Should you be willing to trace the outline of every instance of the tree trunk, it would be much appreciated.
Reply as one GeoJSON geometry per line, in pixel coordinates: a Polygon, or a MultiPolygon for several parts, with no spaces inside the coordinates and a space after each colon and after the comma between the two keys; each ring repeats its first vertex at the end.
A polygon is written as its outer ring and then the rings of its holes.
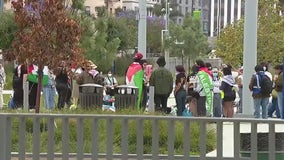
{"type": "Polygon", "coordinates": [[[39,113],[40,109],[40,105],[41,91],[42,86],[43,72],[43,66],[41,63],[38,67],[38,83],[37,92],[36,101],[35,112],[38,113],[39,113]]]}

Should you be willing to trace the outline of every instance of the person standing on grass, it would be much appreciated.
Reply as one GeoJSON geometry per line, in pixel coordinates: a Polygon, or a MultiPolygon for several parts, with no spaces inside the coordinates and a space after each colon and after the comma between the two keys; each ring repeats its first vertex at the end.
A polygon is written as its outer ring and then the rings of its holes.
{"type": "Polygon", "coordinates": [[[13,88],[14,94],[13,92],[13,97],[12,99],[15,105],[16,106],[11,106],[14,108],[12,109],[22,108],[23,106],[23,81],[26,81],[26,76],[23,75],[26,75],[28,71],[27,70],[27,66],[25,62],[25,64],[21,64],[16,67],[14,71],[13,80],[13,88]]]}
{"type": "Polygon", "coordinates": [[[55,96],[56,92],[55,85],[55,76],[52,71],[53,70],[51,70],[46,66],[45,65],[43,70],[44,74],[48,75],[48,80],[46,85],[43,85],[43,92],[45,107],[48,110],[53,110],[55,107],[55,96]]]}
{"type": "Polygon", "coordinates": [[[176,77],[174,93],[175,98],[176,102],[177,110],[177,116],[182,116],[183,111],[185,110],[186,100],[186,91],[184,86],[186,82],[186,78],[185,71],[184,67],[182,65],[178,65],[174,68],[176,68],[176,77]]]}
{"type": "Polygon", "coordinates": [[[166,113],[167,105],[168,98],[172,92],[173,88],[173,79],[172,75],[170,71],[164,67],[166,64],[165,57],[162,56],[158,58],[159,59],[155,62],[158,64],[159,68],[155,69],[152,73],[150,77],[149,85],[152,86],[154,86],[154,95],[155,111],[161,111],[165,113],[166,113]]]}
{"type": "Polygon", "coordinates": [[[144,71],[142,67],[142,63],[141,61],[143,57],[143,54],[139,52],[137,52],[133,58],[133,61],[129,66],[126,72],[126,85],[133,86],[137,87],[138,89],[138,95],[137,108],[140,109],[141,109],[142,97],[143,89],[143,85],[144,71]]]}
{"type": "Polygon", "coordinates": [[[56,70],[56,79],[55,77],[56,84],[56,88],[58,95],[57,107],[59,110],[64,109],[65,103],[67,98],[68,90],[68,77],[67,72],[66,63],[67,62],[63,61],[59,64],[59,66],[56,70]]]}
{"type": "Polygon", "coordinates": [[[72,79],[73,77],[72,82],[72,100],[73,104],[70,107],[70,109],[77,109],[78,105],[79,95],[79,85],[77,81],[78,76],[82,73],[82,68],[80,67],[76,68],[77,69],[73,68],[72,69],[72,74],[73,72],[72,79]]]}

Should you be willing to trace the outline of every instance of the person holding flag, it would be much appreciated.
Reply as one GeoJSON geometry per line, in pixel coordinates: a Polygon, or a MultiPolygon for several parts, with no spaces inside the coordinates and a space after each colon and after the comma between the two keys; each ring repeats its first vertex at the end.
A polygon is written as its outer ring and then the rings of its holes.
{"type": "Polygon", "coordinates": [[[139,52],[137,52],[134,57],[133,60],[133,61],[129,66],[126,72],[126,85],[134,86],[138,88],[138,97],[137,106],[139,110],[141,108],[141,104],[143,88],[143,83],[144,73],[143,68],[141,62],[143,55],[139,52]]]}
{"type": "Polygon", "coordinates": [[[199,68],[199,70],[197,74],[197,86],[195,90],[196,91],[200,94],[200,98],[198,99],[197,106],[197,112],[198,116],[206,116],[206,114],[211,116],[213,112],[213,90],[214,86],[212,80],[212,74],[205,66],[205,65],[204,61],[200,60],[198,60],[197,59],[196,64],[199,68]]]}

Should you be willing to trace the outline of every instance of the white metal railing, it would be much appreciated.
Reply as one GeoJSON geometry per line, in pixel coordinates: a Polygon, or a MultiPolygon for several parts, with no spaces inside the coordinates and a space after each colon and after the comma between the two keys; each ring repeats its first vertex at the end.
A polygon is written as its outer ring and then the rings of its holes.
{"type": "Polygon", "coordinates": [[[241,132],[245,132],[244,125],[250,134],[251,148],[251,157],[247,159],[257,160],[258,154],[258,150],[256,146],[258,142],[257,137],[258,132],[266,132],[268,135],[268,152],[269,160],[276,160],[276,140],[275,136],[277,132],[282,132],[282,130],[278,131],[277,128],[284,128],[284,121],[280,120],[235,119],[213,118],[187,118],[181,117],[159,116],[129,115],[103,115],[53,114],[26,114],[0,113],[0,159],[7,160],[14,158],[21,160],[25,160],[25,158],[30,157],[33,159],[39,159],[42,157],[52,160],[56,158],[60,158],[64,160],[75,158],[76,159],[91,159],[95,160],[101,158],[110,160],[116,158],[125,160],[126,159],[189,159],[218,159],[222,160],[229,159],[246,159],[241,157],[240,150],[240,136],[241,132]],[[200,131],[199,152],[199,156],[190,155],[190,149],[192,145],[190,138],[191,133],[190,125],[195,122],[199,123],[200,131]],[[216,129],[216,154],[209,156],[206,152],[206,132],[209,127],[216,129]],[[159,150],[159,122],[167,121],[167,154],[161,154],[159,150]],[[150,121],[152,129],[152,138],[151,153],[143,154],[143,140],[145,127],[144,125],[145,121],[150,121]],[[175,154],[175,129],[177,123],[182,124],[183,150],[183,154],[175,154]],[[136,153],[129,153],[129,139],[128,135],[130,127],[129,125],[130,121],[134,121],[136,125],[136,153]],[[224,135],[227,134],[225,129],[226,125],[231,125],[233,134],[231,137],[233,149],[233,155],[225,158],[224,153],[230,144],[224,144],[224,135]],[[105,134],[107,134],[106,147],[105,152],[101,153],[99,143],[101,140],[99,137],[99,127],[102,119],[106,125],[105,134]],[[76,153],[72,153],[69,148],[71,128],[70,121],[76,121],[76,144],[77,148],[76,153]],[[58,128],[62,131],[62,153],[55,153],[55,132],[58,128]],[[27,126],[27,120],[32,121],[32,147],[31,151],[27,152],[26,145],[28,137],[26,136],[27,128],[31,126],[27,126]],[[44,119],[46,126],[45,133],[47,136],[46,152],[41,152],[41,136],[43,128],[41,123],[44,119]],[[87,120],[91,123],[90,131],[92,135],[90,139],[86,139],[84,132],[84,125],[87,120]],[[114,150],[114,137],[121,136],[120,152],[114,150]],[[12,143],[12,134],[18,134],[18,147],[11,149],[15,144],[12,143]],[[89,141],[92,147],[89,153],[84,152],[85,141],[89,141]],[[119,134],[114,128],[114,124],[119,122],[121,126],[119,134]],[[12,133],[15,132],[14,121],[18,121],[17,133],[12,133]],[[60,120],[61,126],[55,124],[60,120]],[[266,129],[260,126],[266,124],[266,129]]]}

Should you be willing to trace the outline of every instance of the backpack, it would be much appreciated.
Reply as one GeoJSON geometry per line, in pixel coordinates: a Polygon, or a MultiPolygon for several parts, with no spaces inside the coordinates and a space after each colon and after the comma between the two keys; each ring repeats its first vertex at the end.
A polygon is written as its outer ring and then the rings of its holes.
{"type": "Polygon", "coordinates": [[[273,88],[273,83],[267,75],[264,74],[259,77],[261,77],[260,84],[261,89],[260,93],[263,95],[268,95],[272,92],[273,88]]]}

